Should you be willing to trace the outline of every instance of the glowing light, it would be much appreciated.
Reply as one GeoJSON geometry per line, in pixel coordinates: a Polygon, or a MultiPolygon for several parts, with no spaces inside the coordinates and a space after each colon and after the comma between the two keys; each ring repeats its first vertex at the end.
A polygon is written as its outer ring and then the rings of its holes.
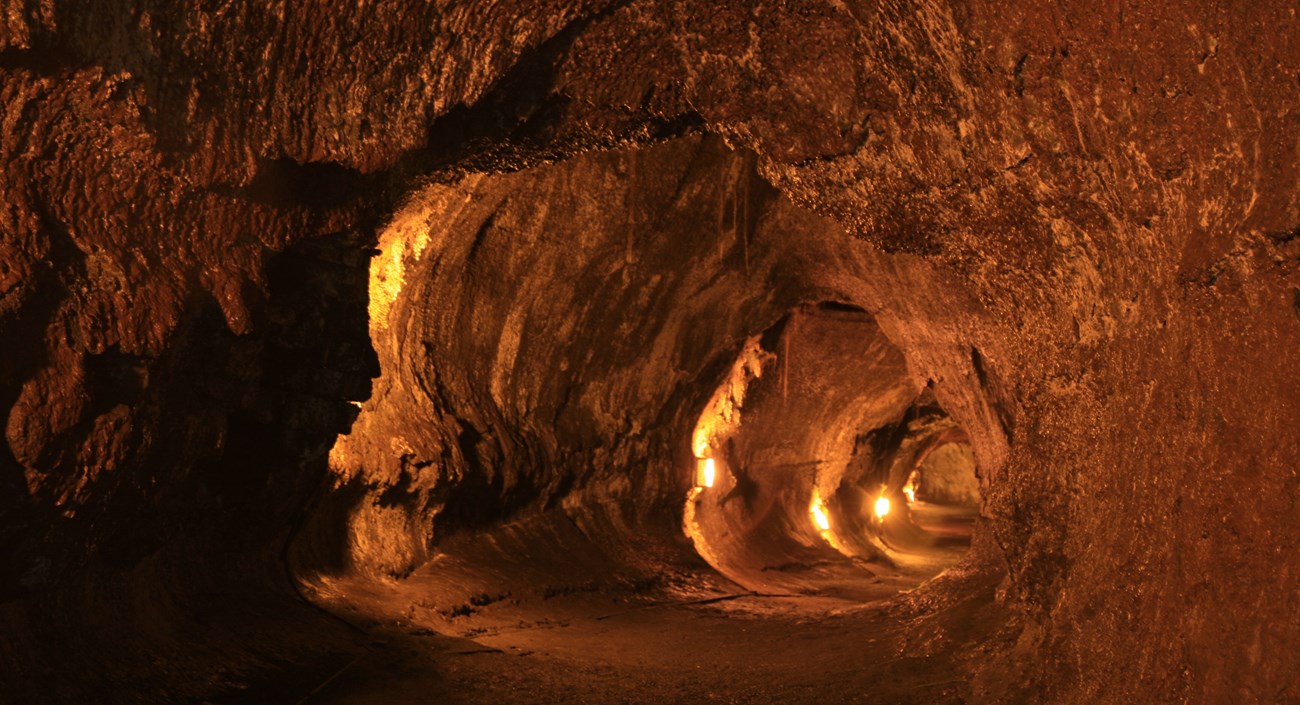
{"type": "Polygon", "coordinates": [[[874,505],[874,513],[878,519],[883,519],[890,511],[891,507],[891,503],[889,499],[882,495],[876,501],[874,505]]]}
{"type": "Polygon", "coordinates": [[[820,498],[815,497],[811,505],[810,510],[814,523],[821,532],[830,531],[830,524],[829,517],[820,498]]]}
{"type": "Polygon", "coordinates": [[[902,489],[903,494],[905,495],[906,499],[909,504],[914,503],[916,500],[915,473],[908,480],[902,489]]]}
{"type": "Polygon", "coordinates": [[[814,487],[809,508],[810,517],[822,540],[835,550],[847,556],[854,554],[840,542],[832,529],[829,510],[818,489],[814,487]]]}
{"type": "Polygon", "coordinates": [[[713,458],[706,458],[702,461],[697,484],[703,487],[709,488],[713,487],[716,479],[716,466],[713,458]]]}

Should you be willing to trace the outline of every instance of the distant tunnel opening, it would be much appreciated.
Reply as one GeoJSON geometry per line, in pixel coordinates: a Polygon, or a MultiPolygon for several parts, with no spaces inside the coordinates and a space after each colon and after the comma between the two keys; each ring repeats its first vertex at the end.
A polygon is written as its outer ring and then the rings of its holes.
{"type": "Polygon", "coordinates": [[[968,548],[981,497],[973,456],[964,433],[936,402],[931,391],[915,384],[902,354],[866,311],[851,305],[826,302],[794,308],[780,323],[750,341],[700,418],[691,441],[697,460],[697,483],[687,496],[684,527],[700,554],[725,576],[755,591],[832,594],[851,599],[868,599],[911,587],[956,563],[968,548]]]}

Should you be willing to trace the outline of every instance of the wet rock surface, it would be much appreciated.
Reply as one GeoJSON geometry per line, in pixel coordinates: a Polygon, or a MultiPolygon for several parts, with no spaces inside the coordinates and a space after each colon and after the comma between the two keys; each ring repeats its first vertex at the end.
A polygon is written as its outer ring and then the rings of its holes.
{"type": "MultiPolygon", "coordinates": [[[[562,8],[510,2],[211,5],[207,3],[8,1],[0,9],[0,408],[6,410],[0,468],[0,700],[154,702],[218,699],[307,663],[347,663],[370,638],[368,622],[339,621],[350,605],[384,616],[410,596],[368,602],[367,589],[436,574],[437,556],[461,554],[484,570],[506,564],[487,537],[513,526],[578,526],[602,548],[592,570],[657,595],[727,589],[679,529],[694,468],[691,430],[745,344],[798,306],[834,300],[864,310],[905,360],[906,373],[965,433],[980,469],[984,504],[963,570],[999,581],[996,591],[939,579],[906,598],[931,616],[971,594],[984,595],[945,647],[923,620],[889,622],[900,652],[927,652],[966,702],[1289,702],[1298,700],[1300,378],[1291,359],[1300,339],[1300,208],[1295,146],[1300,67],[1296,9],[1283,2],[1234,6],[1157,2],[1137,7],[968,1],[839,4],[596,2],[562,8]]],[[[544,544],[551,529],[517,531],[519,555],[544,544]]]]}

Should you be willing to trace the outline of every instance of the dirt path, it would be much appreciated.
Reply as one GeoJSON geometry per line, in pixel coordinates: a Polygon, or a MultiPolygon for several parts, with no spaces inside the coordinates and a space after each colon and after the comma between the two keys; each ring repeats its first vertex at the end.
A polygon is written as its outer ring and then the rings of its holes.
{"type": "MultiPolygon", "coordinates": [[[[660,705],[667,703],[957,703],[966,700],[965,663],[979,656],[970,650],[998,620],[992,593],[998,577],[954,569],[910,591],[897,592],[905,578],[916,582],[933,576],[960,556],[963,533],[969,537],[970,517],[964,513],[924,507],[917,517],[938,540],[934,551],[914,555],[893,579],[864,578],[849,600],[839,585],[787,596],[755,595],[704,572],[681,572],[648,582],[617,577],[598,561],[564,576],[526,571],[479,552],[483,544],[504,545],[500,535],[447,554],[403,580],[338,580],[316,585],[317,600],[355,626],[365,646],[325,663],[300,665],[226,703],[282,702],[333,705],[612,703],[660,705]]],[[[526,566],[531,570],[554,559],[532,543],[526,566]]],[[[562,536],[556,551],[573,549],[562,536]]]]}
{"type": "Polygon", "coordinates": [[[838,604],[816,598],[744,598],[704,605],[653,607],[598,615],[594,603],[557,605],[557,612],[568,616],[468,639],[389,627],[372,631],[381,642],[306,702],[316,705],[389,705],[409,703],[787,703],[815,701],[833,703],[962,703],[961,646],[986,620],[991,591],[978,589],[957,604],[937,613],[922,613],[904,598],[868,606],[838,604]]]}

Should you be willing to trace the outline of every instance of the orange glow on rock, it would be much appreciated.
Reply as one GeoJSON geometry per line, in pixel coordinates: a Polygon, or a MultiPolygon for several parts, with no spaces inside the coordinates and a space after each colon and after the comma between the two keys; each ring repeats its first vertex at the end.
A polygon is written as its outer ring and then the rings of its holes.
{"type": "Polygon", "coordinates": [[[891,506],[890,500],[884,496],[880,496],[876,501],[874,505],[874,513],[877,518],[882,520],[890,512],[891,506]]]}
{"type": "Polygon", "coordinates": [[[813,501],[810,510],[815,525],[821,531],[829,531],[830,527],[829,517],[822,503],[819,498],[813,501]]]}
{"type": "Polygon", "coordinates": [[[709,488],[713,487],[716,479],[716,465],[713,458],[705,458],[702,462],[697,484],[705,488],[709,488]]]}

